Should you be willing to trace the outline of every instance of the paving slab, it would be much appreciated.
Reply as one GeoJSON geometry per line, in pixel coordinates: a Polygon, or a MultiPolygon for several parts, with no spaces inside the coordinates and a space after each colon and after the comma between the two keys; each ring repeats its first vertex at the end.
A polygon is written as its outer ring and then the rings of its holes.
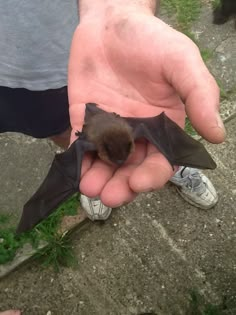
{"type": "Polygon", "coordinates": [[[4,133],[0,135],[0,170],[1,176],[0,213],[4,213],[11,214],[15,220],[18,220],[21,213],[23,204],[29,199],[36,190],[44,178],[55,154],[57,148],[51,145],[49,141],[45,140],[39,140],[16,133],[4,133]]]}
{"type": "Polygon", "coordinates": [[[74,247],[78,260],[78,265],[75,269],[62,268],[59,274],[55,274],[49,269],[42,270],[40,266],[33,262],[12,273],[0,282],[0,308],[19,307],[24,310],[24,314],[49,314],[65,315],[70,314],[95,315],[129,315],[152,311],[159,315],[189,314],[189,299],[191,290],[196,290],[202,294],[205,299],[214,303],[220,303],[224,298],[229,305],[223,314],[235,314],[236,306],[236,281],[235,277],[236,263],[236,217],[235,206],[236,202],[235,183],[236,174],[235,163],[236,141],[235,137],[236,119],[232,119],[226,123],[228,134],[227,143],[219,145],[207,144],[208,149],[214,156],[219,166],[215,171],[207,172],[220,194],[219,204],[212,209],[207,211],[199,210],[182,200],[176,192],[174,186],[168,185],[160,191],[141,195],[132,203],[115,211],[109,220],[104,224],[87,223],[86,227],[74,233],[74,247]]]}
{"type": "Polygon", "coordinates": [[[199,18],[193,25],[192,30],[196,37],[199,44],[202,49],[207,49],[212,55],[207,62],[209,69],[222,85],[226,91],[236,90],[236,79],[235,75],[236,67],[236,40],[234,22],[235,21],[231,20],[223,25],[215,25],[211,23],[212,19],[212,11],[211,6],[204,6],[204,10],[202,10],[199,18]]]}

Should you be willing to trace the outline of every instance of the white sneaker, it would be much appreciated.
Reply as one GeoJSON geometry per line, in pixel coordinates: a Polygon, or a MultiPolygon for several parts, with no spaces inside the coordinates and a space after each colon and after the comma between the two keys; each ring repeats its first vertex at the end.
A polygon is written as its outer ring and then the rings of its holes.
{"type": "Polygon", "coordinates": [[[85,211],[89,219],[93,221],[98,220],[106,220],[110,215],[112,210],[113,209],[106,206],[101,202],[99,198],[89,198],[86,196],[81,194],[80,197],[80,202],[82,207],[85,211]]]}
{"type": "Polygon", "coordinates": [[[169,181],[177,186],[177,190],[182,197],[188,202],[193,205],[202,209],[209,209],[213,207],[217,203],[218,199],[217,193],[212,183],[202,172],[197,169],[188,167],[181,167],[176,173],[169,181]]]}

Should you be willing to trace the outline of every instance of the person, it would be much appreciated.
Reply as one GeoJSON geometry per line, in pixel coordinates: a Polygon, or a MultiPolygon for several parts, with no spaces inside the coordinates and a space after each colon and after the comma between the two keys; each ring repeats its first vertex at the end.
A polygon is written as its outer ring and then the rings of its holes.
{"type": "MultiPolygon", "coordinates": [[[[194,127],[204,138],[213,143],[221,143],[225,137],[225,130],[219,115],[219,89],[214,79],[205,66],[198,49],[192,41],[154,16],[157,0],[131,0],[124,2],[120,0],[80,0],[78,8],[76,1],[53,0],[36,3],[29,0],[21,1],[11,0],[0,6],[1,18],[0,49],[0,132],[12,131],[19,132],[38,138],[50,138],[57,144],[65,148],[75,140],[75,131],[82,128],[86,102],[95,102],[104,110],[115,112],[123,116],[144,117],[157,115],[163,111],[183,128],[186,112],[194,127]],[[67,62],[68,64],[68,89],[67,86],[67,62]],[[77,9],[81,20],[78,22],[77,9]]],[[[80,186],[82,205],[91,219],[107,219],[113,208],[132,201],[139,193],[159,189],[169,180],[176,185],[184,198],[202,208],[211,208],[217,201],[217,195],[213,186],[209,179],[197,170],[189,168],[172,169],[167,160],[149,143],[137,142],[135,151],[126,163],[118,169],[88,155],[84,158],[80,186]]],[[[6,315],[21,314],[8,311],[0,314],[6,315]]]]}

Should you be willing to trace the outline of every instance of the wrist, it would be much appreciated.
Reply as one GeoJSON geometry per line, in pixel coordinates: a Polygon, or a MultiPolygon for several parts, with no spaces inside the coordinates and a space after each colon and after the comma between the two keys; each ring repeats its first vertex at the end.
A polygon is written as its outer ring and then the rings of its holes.
{"type": "Polygon", "coordinates": [[[109,17],[110,19],[112,15],[141,12],[153,15],[156,11],[157,6],[159,6],[159,0],[127,0],[124,5],[124,0],[101,0],[97,1],[91,0],[79,0],[79,12],[81,21],[87,17],[100,18],[104,18],[109,17]]]}

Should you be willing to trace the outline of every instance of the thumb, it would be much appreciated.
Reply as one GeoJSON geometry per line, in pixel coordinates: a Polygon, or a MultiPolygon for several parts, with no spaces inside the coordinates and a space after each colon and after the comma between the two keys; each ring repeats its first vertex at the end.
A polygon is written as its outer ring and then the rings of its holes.
{"type": "Polygon", "coordinates": [[[219,88],[215,80],[208,70],[202,59],[198,48],[191,40],[186,37],[184,51],[179,51],[171,61],[169,65],[169,76],[171,83],[184,102],[187,115],[193,126],[201,136],[210,142],[215,143],[220,143],[224,141],[226,133],[224,126],[219,114],[219,109],[220,97],[219,88]]]}

